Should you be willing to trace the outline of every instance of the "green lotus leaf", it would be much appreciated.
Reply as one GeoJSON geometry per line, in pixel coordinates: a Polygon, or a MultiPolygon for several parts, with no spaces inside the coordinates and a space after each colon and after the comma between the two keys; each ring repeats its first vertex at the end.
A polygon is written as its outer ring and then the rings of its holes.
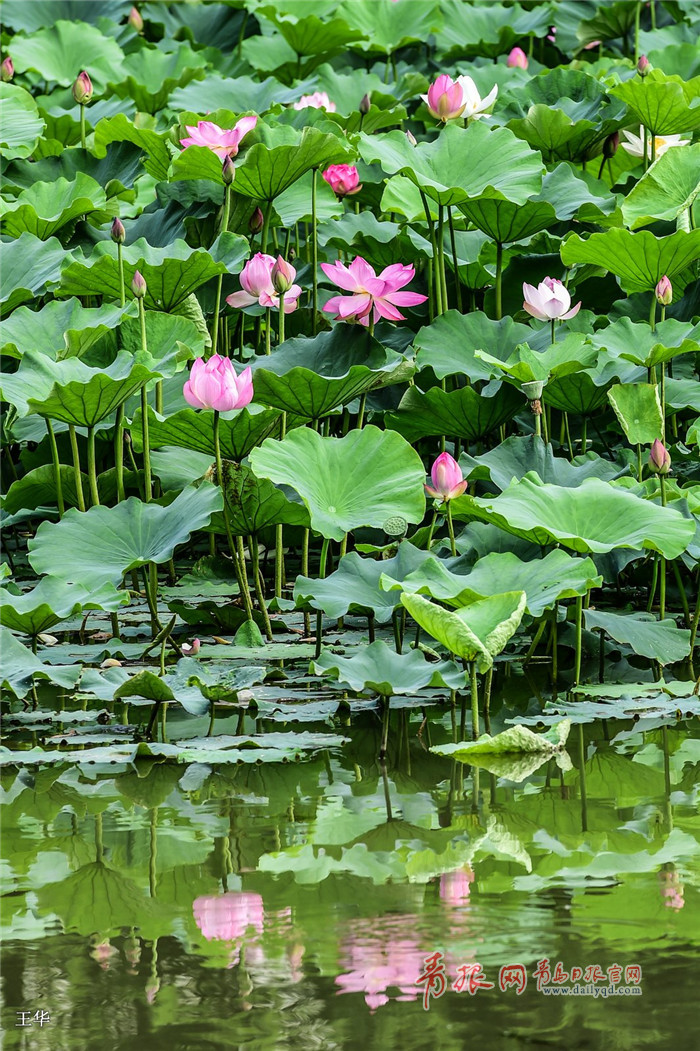
{"type": "Polygon", "coordinates": [[[3,353],[20,359],[26,351],[32,350],[48,358],[59,360],[66,357],[82,356],[109,331],[114,331],[126,317],[135,317],[138,312],[136,302],[129,303],[123,308],[110,303],[96,308],[84,308],[76,297],[68,300],[48,302],[42,309],[35,311],[25,307],[18,308],[3,323],[0,339],[3,353]]]}
{"type": "Polygon", "coordinates": [[[16,240],[3,244],[3,277],[0,301],[3,305],[3,317],[17,306],[40,295],[50,286],[54,286],[60,280],[61,268],[66,259],[66,251],[56,237],[43,242],[32,234],[25,232],[16,240]]]}
{"type": "Polygon", "coordinates": [[[69,583],[54,577],[45,577],[29,591],[19,595],[13,595],[4,588],[0,588],[0,624],[10,629],[36,637],[39,633],[48,631],[56,624],[78,614],[83,610],[101,609],[107,611],[115,611],[130,600],[126,591],[117,591],[109,581],[90,591],[81,584],[69,583]]]}
{"type": "Polygon", "coordinates": [[[492,666],[494,657],[502,651],[519,626],[525,611],[526,595],[523,591],[496,593],[484,599],[479,599],[452,612],[416,594],[402,593],[401,601],[412,617],[420,626],[441,643],[452,653],[466,661],[476,661],[478,670],[483,672],[492,666]]]}
{"type": "Polygon", "coordinates": [[[519,345],[507,361],[502,361],[481,350],[474,351],[476,357],[513,378],[519,385],[525,382],[541,381],[546,383],[550,377],[557,378],[581,371],[595,364],[598,354],[597,349],[588,343],[585,335],[577,332],[567,333],[562,341],[551,344],[546,350],[533,351],[527,342],[519,345]]]}
{"type": "Polygon", "coordinates": [[[689,408],[696,412],[700,412],[700,390],[696,379],[667,379],[666,384],[666,409],[682,409],[689,408]]]}
{"type": "Polygon", "coordinates": [[[460,210],[475,226],[497,242],[502,244],[523,240],[553,225],[558,221],[553,205],[547,201],[527,201],[523,203],[517,203],[506,200],[484,198],[460,205],[460,210]]]}
{"type": "Polygon", "coordinates": [[[337,11],[351,26],[356,26],[362,33],[361,41],[355,42],[353,48],[367,52],[388,55],[411,43],[426,41],[431,32],[442,23],[439,5],[432,0],[412,0],[410,20],[391,0],[353,0],[340,5],[337,11]]]}
{"type": "Polygon", "coordinates": [[[2,108],[3,119],[0,134],[0,147],[6,159],[30,157],[37,144],[45,127],[45,121],[40,115],[37,105],[30,93],[20,86],[2,82],[0,86],[0,104],[2,108]]]}
{"type": "Polygon", "coordinates": [[[609,93],[623,101],[634,116],[655,136],[676,134],[693,130],[700,126],[700,75],[688,80],[676,75],[668,76],[658,69],[653,69],[643,78],[634,77],[611,88],[609,93]]]}
{"type": "Polygon", "coordinates": [[[10,691],[19,698],[25,697],[31,688],[34,679],[47,680],[60,686],[64,689],[73,689],[80,677],[83,670],[81,664],[67,665],[46,665],[14,636],[9,629],[0,626],[0,644],[3,656],[0,674],[0,687],[10,691]]]}
{"type": "Polygon", "coordinates": [[[309,513],[304,505],[290,500],[281,489],[265,478],[257,478],[248,466],[226,460],[222,464],[224,490],[228,511],[229,523],[234,536],[251,536],[270,526],[284,523],[309,527],[309,513]]]}
{"type": "Polygon", "coordinates": [[[48,82],[53,81],[63,86],[71,86],[83,64],[89,66],[90,76],[96,92],[102,93],[110,80],[116,79],[124,60],[124,53],[113,38],[87,22],[58,20],[51,26],[39,30],[28,37],[15,37],[12,43],[12,57],[16,72],[35,71],[48,82]]]}
{"type": "MultiPolygon", "coordinates": [[[[175,695],[165,679],[148,670],[143,670],[128,679],[115,690],[114,699],[120,699],[134,697],[140,697],[160,703],[175,700],[175,695]]],[[[208,710],[208,703],[204,704],[204,711],[208,710]]]]}
{"type": "Polygon", "coordinates": [[[251,363],[256,399],[265,404],[270,405],[307,419],[318,419],[366,391],[409,379],[414,371],[413,364],[386,348],[359,326],[338,325],[312,339],[302,337],[289,340],[272,355],[260,357],[251,363]]]}
{"type": "Polygon", "coordinates": [[[601,586],[603,582],[591,558],[575,558],[560,550],[553,550],[542,559],[524,562],[511,552],[494,552],[478,560],[466,574],[452,572],[441,559],[434,557],[426,559],[418,568],[399,580],[394,579],[388,570],[381,580],[384,588],[401,589],[407,593],[426,595],[455,607],[460,607],[497,593],[504,587],[513,592],[526,591],[526,612],[536,618],[541,617],[545,610],[553,608],[556,602],[588,593],[592,588],[601,586]]]}
{"type": "MultiPolygon", "coordinates": [[[[245,408],[220,414],[220,440],[222,456],[229,460],[240,461],[267,437],[275,437],[280,433],[281,411],[274,409],[267,409],[253,404],[245,408]]],[[[189,408],[185,408],[162,420],[149,406],[149,435],[151,449],[157,449],[166,446],[175,446],[207,454],[212,462],[215,455],[213,432],[213,414],[189,408]]],[[[135,449],[140,453],[143,448],[142,419],[140,409],[135,415],[130,429],[135,449]]]]}
{"type": "Polygon", "coordinates": [[[416,360],[419,368],[431,367],[439,380],[451,375],[465,375],[473,382],[492,379],[500,374],[498,367],[488,364],[475,356],[475,350],[484,350],[497,359],[506,361],[518,345],[533,339],[534,332],[528,326],[516,323],[509,317],[496,321],[489,318],[481,311],[475,311],[465,315],[455,310],[450,310],[435,319],[431,324],[420,329],[413,341],[413,345],[417,352],[416,360]]]}
{"type": "MultiPolygon", "coordinates": [[[[26,472],[23,476],[12,483],[3,497],[2,506],[3,514],[13,515],[23,510],[47,509],[57,507],[57,495],[55,475],[53,465],[49,463],[26,472]]],[[[74,467],[62,464],[59,469],[63,499],[65,507],[78,507],[79,503],[77,494],[74,467]]],[[[112,468],[106,471],[101,471],[98,476],[98,491],[101,503],[111,503],[117,497],[117,484],[116,469],[112,468]]],[[[138,478],[133,471],[125,471],[124,476],[126,491],[138,492],[138,478]]],[[[89,492],[89,476],[81,471],[81,480],[84,494],[89,492]]]]}
{"type": "Polygon", "coordinates": [[[543,483],[534,475],[527,475],[495,498],[474,498],[463,496],[453,501],[453,516],[490,522],[509,532],[542,545],[557,543],[581,553],[605,553],[617,548],[646,549],[657,551],[669,559],[677,558],[688,546],[695,534],[695,522],[687,520],[678,510],[660,506],[595,478],[585,479],[578,488],[565,488],[543,483]]]}
{"type": "Polygon", "coordinates": [[[617,642],[630,646],[634,653],[656,661],[663,665],[674,663],[685,659],[690,653],[691,639],[690,630],[679,628],[674,620],[670,619],[659,621],[654,615],[643,612],[625,614],[592,610],[584,610],[584,626],[589,630],[600,629],[617,642]]]}
{"type": "Polygon", "coordinates": [[[526,726],[513,726],[494,736],[483,734],[475,741],[468,741],[432,746],[430,750],[436,754],[449,756],[463,762],[471,763],[473,756],[506,755],[525,753],[543,753],[551,755],[564,748],[570,732],[571,722],[567,719],[560,722],[544,733],[534,733],[526,726]]]}
{"type": "Polygon", "coordinates": [[[104,18],[117,25],[129,12],[129,0],[103,0],[98,8],[84,5],[83,0],[36,0],[29,6],[22,0],[6,0],[3,4],[3,21],[6,26],[11,26],[16,30],[23,30],[28,33],[32,33],[41,28],[53,26],[58,18],[74,21],[79,20],[95,24],[104,18]]]}
{"type": "Polygon", "coordinates": [[[583,263],[604,268],[617,276],[623,289],[628,293],[651,291],[664,274],[673,280],[700,257],[700,229],[687,232],[679,231],[664,237],[657,237],[647,230],[635,233],[622,229],[611,229],[603,233],[594,233],[585,240],[573,233],[561,246],[561,258],[566,266],[583,263]]]}
{"type": "Polygon", "coordinates": [[[625,224],[632,230],[649,225],[656,220],[673,222],[684,212],[691,208],[700,191],[700,143],[680,148],[673,148],[660,155],[626,197],[622,205],[622,213],[625,224]]]}
{"type": "Polygon", "coordinates": [[[227,77],[212,73],[206,76],[203,80],[190,82],[186,87],[175,89],[170,97],[169,108],[173,110],[205,114],[210,113],[215,120],[215,110],[225,109],[229,110],[234,101],[239,113],[251,112],[263,113],[275,103],[287,104],[296,101],[301,93],[298,87],[288,87],[271,77],[259,81],[247,76],[227,77]]]}
{"type": "Polygon", "coordinates": [[[396,555],[389,559],[377,560],[361,557],[356,551],[345,555],[340,561],[337,569],[326,578],[314,579],[299,575],[294,586],[294,597],[297,605],[309,605],[315,609],[321,609],[329,618],[340,618],[349,612],[365,614],[372,611],[378,623],[387,623],[400,600],[399,595],[385,592],[380,586],[380,578],[385,574],[400,581],[430,557],[427,552],[421,551],[407,541],[402,541],[399,545],[396,555]]]}
{"type": "Polygon", "coordinates": [[[108,201],[100,184],[86,174],[78,173],[72,182],[60,177],[51,183],[38,182],[24,191],[12,202],[0,202],[0,214],[3,234],[15,237],[26,231],[45,241],[60,229],[80,216],[104,209],[108,201]]]}
{"type": "Polygon", "coordinates": [[[330,246],[341,251],[351,250],[353,255],[360,255],[379,270],[395,261],[397,250],[401,252],[401,259],[406,262],[419,257],[408,235],[402,232],[398,223],[378,220],[371,210],[365,210],[357,214],[350,212],[343,214],[341,218],[319,230],[319,244],[323,247],[330,246]]]}
{"type": "Polygon", "coordinates": [[[625,470],[593,453],[576,457],[572,462],[561,456],[555,456],[552,446],[534,435],[524,437],[512,435],[497,447],[476,457],[463,455],[460,462],[465,474],[471,479],[488,479],[501,491],[505,490],[514,479],[519,480],[529,472],[534,472],[544,482],[566,487],[578,487],[585,478],[594,477],[609,481],[620,476],[625,470]]]}
{"type": "Polygon", "coordinates": [[[126,571],[153,562],[160,564],[171,559],[175,546],[186,541],[193,532],[206,526],[213,512],[222,509],[222,494],[214,485],[204,484],[197,488],[186,488],[170,505],[147,504],[133,497],[113,507],[95,506],[84,512],[69,509],[59,523],[42,523],[31,542],[29,560],[35,572],[78,582],[90,579],[92,587],[108,580],[117,585],[126,571]]]}
{"type": "Polygon", "coordinates": [[[598,8],[592,18],[585,18],[580,23],[576,31],[576,35],[582,47],[592,42],[607,41],[619,38],[625,39],[634,24],[635,18],[635,9],[631,4],[617,1],[603,7],[598,8]]]}
{"type": "Polygon", "coordinates": [[[242,162],[236,165],[235,192],[254,199],[272,201],[282,193],[304,174],[314,168],[323,170],[330,165],[350,161],[354,152],[348,143],[337,135],[327,133],[316,127],[305,127],[300,133],[293,128],[281,126],[269,129],[262,125],[256,132],[258,141],[247,150],[242,162]]]}
{"type": "Polygon", "coordinates": [[[174,47],[168,42],[168,51],[158,47],[143,47],[127,56],[122,65],[119,76],[108,86],[121,98],[132,97],[139,112],[156,113],[166,105],[169,96],[175,87],[182,87],[198,76],[198,71],[207,67],[207,58],[201,53],[193,51],[188,43],[184,42],[174,47]]]}
{"type": "Polygon", "coordinates": [[[588,338],[593,345],[605,350],[610,354],[650,369],[659,364],[667,362],[680,355],[700,352],[700,326],[694,326],[670,318],[657,324],[653,331],[647,323],[635,323],[625,317],[617,320],[603,329],[590,334],[588,338]]]}
{"type": "Polygon", "coordinates": [[[151,129],[137,127],[123,112],[113,116],[101,119],[96,124],[94,134],[94,152],[99,157],[105,157],[112,142],[129,142],[144,150],[146,155],[143,161],[145,171],[158,181],[167,179],[170,162],[170,154],[164,137],[151,129]]]}
{"type": "Polygon", "coordinates": [[[663,437],[664,427],[662,409],[657,386],[649,384],[616,384],[606,393],[622,429],[630,444],[652,445],[653,441],[663,437]]]}
{"type": "MultiPolygon", "coordinates": [[[[312,172],[304,174],[291,186],[275,198],[273,207],[281,225],[288,228],[299,222],[310,222],[312,217],[312,172]]],[[[320,235],[324,225],[332,219],[337,220],[344,212],[342,201],[338,200],[328,184],[321,178],[317,177],[316,196],[316,215],[319,226],[319,244],[322,243],[320,235]]],[[[250,202],[245,197],[246,204],[250,209],[250,202]]],[[[370,215],[373,213],[363,212],[362,215],[370,215]]]]}
{"type": "Polygon", "coordinates": [[[404,174],[430,198],[443,205],[459,205],[473,198],[503,198],[521,204],[541,190],[543,169],[540,156],[525,146],[506,128],[491,130],[478,120],[465,129],[448,125],[435,140],[412,146],[400,130],[376,136],[360,135],[359,147],[362,158],[368,163],[378,162],[387,175],[404,174]]]}
{"type": "Polygon", "coordinates": [[[464,438],[470,441],[479,440],[513,417],[524,404],[524,396],[506,383],[489,396],[479,393],[471,386],[448,392],[435,387],[423,393],[415,386],[409,387],[395,411],[385,413],[384,420],[386,427],[398,432],[411,442],[423,437],[445,435],[464,438]]]}
{"type": "MultiPolygon", "coordinates": [[[[285,14],[280,14],[276,7],[261,7],[261,13],[275,25],[288,45],[297,56],[312,56],[336,54],[344,50],[349,43],[365,39],[367,35],[366,29],[354,28],[341,18],[320,18],[314,13],[291,21],[285,14]]],[[[267,44],[270,38],[260,38],[267,44]]]]}
{"type": "Polygon", "coordinates": [[[540,37],[545,35],[549,24],[548,13],[545,8],[524,9],[517,3],[511,6],[491,2],[486,6],[475,5],[467,7],[458,0],[443,0],[440,5],[444,23],[436,36],[437,47],[443,62],[452,62],[460,59],[481,56],[495,60],[508,51],[525,37],[532,36],[540,37]]]}
{"type": "Polygon", "coordinates": [[[281,441],[269,439],[251,452],[249,459],[254,473],[261,478],[268,478],[279,485],[287,485],[299,493],[310,512],[312,528],[325,537],[341,541],[346,533],[363,525],[381,529],[391,516],[400,516],[410,523],[420,522],[425,512],[424,483],[424,468],[419,456],[403,438],[392,432],[384,432],[371,425],[363,429],[352,431],[343,438],[323,438],[317,432],[304,428],[294,430],[281,441]]]}
{"type": "MultiPolygon", "coordinates": [[[[192,248],[180,239],[162,248],[153,248],[142,238],[123,248],[124,273],[127,295],[132,297],[131,284],[135,271],[139,270],[146,282],[147,288],[144,304],[148,308],[169,312],[184,302],[192,292],[219,274],[236,273],[241,269],[248,256],[248,244],[245,238],[224,231],[217,239],[208,251],[202,248],[192,248]]],[[[61,295],[102,295],[118,300],[120,295],[120,281],[116,245],[110,241],[102,241],[97,244],[90,256],[76,259],[64,267],[61,276],[61,295]]]]}
{"type": "Polygon", "coordinates": [[[413,649],[407,653],[399,654],[382,640],[377,640],[349,657],[338,656],[326,649],[313,664],[316,675],[327,674],[355,692],[370,690],[382,696],[412,694],[429,685],[446,686],[450,689],[464,688],[465,682],[465,672],[452,662],[430,663],[420,650],[413,649]]]}
{"type": "Polygon", "coordinates": [[[600,370],[596,369],[593,373],[582,371],[559,377],[550,380],[544,390],[543,399],[545,403],[563,412],[583,416],[591,416],[597,413],[602,407],[607,405],[607,391],[614,381],[613,379],[604,380],[600,374],[600,370]]]}

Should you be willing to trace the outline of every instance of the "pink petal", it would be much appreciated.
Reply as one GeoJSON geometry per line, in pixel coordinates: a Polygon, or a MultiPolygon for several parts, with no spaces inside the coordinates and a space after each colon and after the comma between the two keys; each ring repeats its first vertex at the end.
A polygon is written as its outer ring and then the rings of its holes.
{"type": "Polygon", "coordinates": [[[564,320],[572,318],[577,314],[580,309],[581,305],[581,300],[573,308],[566,313],[561,316],[561,320],[564,320]]]}
{"type": "Polygon", "coordinates": [[[242,290],[226,297],[226,301],[228,305],[234,308],[243,308],[251,305],[257,302],[257,298],[242,290]]]}

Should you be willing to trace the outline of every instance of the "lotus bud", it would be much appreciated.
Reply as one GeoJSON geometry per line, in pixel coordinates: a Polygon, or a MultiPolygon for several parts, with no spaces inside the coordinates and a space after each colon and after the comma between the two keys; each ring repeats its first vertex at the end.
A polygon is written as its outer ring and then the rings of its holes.
{"type": "Polygon", "coordinates": [[[651,65],[646,55],[641,55],[637,63],[637,72],[640,77],[643,78],[647,76],[651,69],[651,65]]]}
{"type": "Polygon", "coordinates": [[[131,286],[133,294],[137,299],[141,299],[145,297],[147,289],[146,281],[138,270],[136,270],[133,277],[131,286]]]}
{"type": "Polygon", "coordinates": [[[418,143],[415,137],[410,130],[407,129],[405,132],[405,136],[410,144],[415,147],[418,143]]]}
{"type": "Polygon", "coordinates": [[[426,485],[424,490],[431,496],[444,502],[462,495],[466,490],[468,483],[464,477],[457,461],[448,452],[443,452],[436,459],[431,470],[431,486],[426,485]]]}
{"type": "Polygon", "coordinates": [[[651,471],[656,474],[667,476],[671,470],[671,458],[668,451],[660,440],[656,439],[652,444],[649,459],[649,466],[651,471]]]}
{"type": "Polygon", "coordinates": [[[14,76],[14,66],[11,57],[7,56],[0,65],[0,74],[2,81],[6,83],[11,81],[14,76]]]}
{"type": "Polygon", "coordinates": [[[113,241],[118,244],[123,244],[125,241],[125,229],[123,224],[119,217],[115,217],[111,227],[111,237],[113,241]]]}
{"type": "Polygon", "coordinates": [[[290,290],[294,282],[296,275],[295,269],[288,264],[281,256],[278,256],[271,272],[271,279],[273,287],[279,294],[283,294],[290,290]]]}
{"type": "Polygon", "coordinates": [[[199,652],[201,645],[199,638],[194,638],[191,644],[184,643],[181,647],[182,653],[186,656],[196,656],[199,652]]]}
{"type": "Polygon", "coordinates": [[[128,23],[137,33],[142,34],[144,27],[144,22],[142,17],[137,8],[134,5],[129,12],[128,23]]]}
{"type": "Polygon", "coordinates": [[[235,167],[230,155],[225,155],[222,165],[222,178],[225,185],[229,186],[233,183],[235,176],[235,167]]]}
{"type": "Polygon", "coordinates": [[[673,294],[672,285],[667,275],[663,275],[659,281],[655,289],[656,298],[659,304],[663,306],[667,306],[672,302],[673,294]]]}
{"type": "Polygon", "coordinates": [[[72,93],[75,101],[82,106],[86,105],[91,101],[93,94],[93,85],[87,72],[83,70],[76,79],[72,87],[72,93]]]}
{"type": "Polygon", "coordinates": [[[612,158],[615,154],[619,145],[619,134],[617,131],[607,136],[603,145],[603,156],[606,160],[612,158]]]}
{"type": "Polygon", "coordinates": [[[261,208],[257,206],[250,218],[248,225],[249,229],[252,234],[258,233],[262,228],[264,224],[264,217],[261,208]]]}
{"type": "Polygon", "coordinates": [[[363,116],[367,114],[371,106],[371,101],[369,93],[366,93],[362,98],[359,104],[359,111],[363,116]]]}
{"type": "Polygon", "coordinates": [[[528,59],[524,51],[519,47],[514,47],[510,52],[507,59],[507,66],[511,68],[519,68],[526,70],[529,64],[528,59]]]}

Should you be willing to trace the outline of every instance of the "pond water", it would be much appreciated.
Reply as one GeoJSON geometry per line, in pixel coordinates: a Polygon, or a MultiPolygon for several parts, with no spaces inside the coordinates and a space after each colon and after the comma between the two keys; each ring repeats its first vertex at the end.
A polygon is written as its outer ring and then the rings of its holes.
{"type": "MultiPolygon", "coordinates": [[[[4,771],[3,1027],[7,1049],[109,1051],[138,1047],[179,1051],[218,1048],[428,1049],[562,1047],[580,1049],[691,1048],[696,1024],[694,962],[700,937],[697,790],[700,737],[697,719],[668,724],[655,717],[574,724],[568,746],[572,769],[562,770],[550,759],[519,783],[430,753],[428,745],[453,740],[453,712],[443,703],[424,709],[409,698],[392,711],[386,764],[378,762],[382,717],[372,701],[360,701],[326,719],[293,723],[226,714],[217,718],[216,733],[265,731],[320,735],[299,761],[173,764],[147,757],[120,764],[64,763],[4,771]],[[427,958],[438,952],[432,965],[445,970],[446,990],[423,1003],[427,958]]],[[[494,732],[529,705],[530,684],[521,676],[502,680],[493,700],[494,732]]],[[[174,741],[207,734],[208,721],[172,712],[158,731],[174,741]]],[[[12,733],[13,747],[26,748],[56,732],[39,725],[12,733]]],[[[116,706],[114,719],[140,717],[116,706]]]]}

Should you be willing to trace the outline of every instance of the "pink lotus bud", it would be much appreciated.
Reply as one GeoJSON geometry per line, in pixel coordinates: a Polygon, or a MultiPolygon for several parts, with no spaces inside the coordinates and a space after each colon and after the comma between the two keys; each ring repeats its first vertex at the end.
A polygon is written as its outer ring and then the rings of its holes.
{"type": "Polygon", "coordinates": [[[256,207],[249,220],[248,227],[251,233],[254,234],[258,233],[262,228],[264,224],[264,217],[262,211],[259,207],[256,207]]]}
{"type": "Polygon", "coordinates": [[[407,129],[405,132],[405,136],[410,144],[415,147],[418,143],[415,137],[410,130],[407,129]]]}
{"type": "Polygon", "coordinates": [[[226,155],[223,160],[222,167],[222,178],[225,185],[229,186],[233,183],[235,176],[235,166],[230,156],[226,155]]]}
{"type": "Polygon", "coordinates": [[[133,294],[137,299],[141,299],[145,297],[147,290],[147,285],[145,280],[139,271],[137,269],[134,273],[131,286],[133,294]]]}
{"type": "Polygon", "coordinates": [[[366,93],[362,98],[359,105],[359,112],[364,116],[369,112],[371,105],[371,101],[370,94],[366,93]]]}
{"type": "Polygon", "coordinates": [[[519,68],[526,70],[529,64],[528,59],[524,51],[519,47],[514,47],[509,54],[507,60],[507,66],[513,68],[519,68]]]}
{"type": "Polygon", "coordinates": [[[6,83],[11,81],[14,76],[14,66],[11,57],[7,56],[0,65],[0,74],[2,81],[6,83]]]}
{"type": "Polygon", "coordinates": [[[191,644],[184,643],[181,647],[182,653],[186,656],[196,656],[199,652],[201,645],[199,638],[194,638],[191,644]]]}
{"type": "Polygon", "coordinates": [[[356,167],[349,165],[341,164],[339,165],[331,165],[322,174],[324,179],[331,187],[338,197],[342,197],[355,194],[363,187],[359,182],[359,175],[356,167]]]}
{"type": "Polygon", "coordinates": [[[441,74],[429,88],[427,95],[420,96],[425,101],[432,116],[446,124],[448,120],[460,118],[465,108],[466,102],[462,85],[459,78],[454,82],[448,74],[441,74]]]}
{"type": "Polygon", "coordinates": [[[142,34],[144,27],[143,19],[137,8],[135,6],[130,9],[128,19],[128,23],[137,33],[142,34]]]}
{"type": "Polygon", "coordinates": [[[556,43],[556,35],[557,31],[556,26],[550,26],[548,35],[546,36],[546,40],[552,44],[556,43]]]}
{"type": "Polygon", "coordinates": [[[75,101],[81,105],[86,105],[90,102],[93,95],[93,85],[87,72],[83,70],[76,79],[72,87],[72,93],[75,101]]]}
{"type": "Polygon", "coordinates": [[[294,283],[296,275],[296,270],[279,255],[271,271],[271,279],[274,290],[281,294],[288,292],[294,283]]]}
{"type": "Polygon", "coordinates": [[[111,227],[111,237],[114,242],[118,244],[123,244],[125,241],[125,229],[123,224],[119,217],[115,217],[111,227]]]}
{"type": "Polygon", "coordinates": [[[646,55],[641,55],[637,63],[637,72],[640,77],[643,78],[647,76],[651,69],[651,65],[646,55]]]}
{"type": "Polygon", "coordinates": [[[652,444],[649,459],[649,467],[653,473],[661,475],[668,475],[671,470],[671,458],[668,451],[660,440],[656,439],[652,444]]]}
{"type": "Polygon", "coordinates": [[[438,456],[433,465],[431,471],[432,486],[425,485],[426,492],[431,496],[444,502],[459,496],[463,494],[467,487],[467,483],[457,462],[449,453],[443,452],[438,456]]]}
{"type": "Polygon", "coordinates": [[[657,300],[660,305],[667,306],[672,302],[673,294],[672,285],[667,275],[663,275],[659,281],[655,289],[655,293],[657,300]]]}
{"type": "Polygon", "coordinates": [[[183,392],[186,401],[195,408],[210,409],[223,412],[244,407],[252,401],[253,395],[252,374],[250,368],[246,368],[241,374],[237,376],[232,360],[217,354],[212,356],[205,362],[201,357],[194,360],[188,381],[184,383],[183,392]]]}
{"type": "Polygon", "coordinates": [[[609,159],[615,155],[619,145],[619,134],[617,131],[607,136],[603,145],[603,154],[604,158],[609,159]]]}

